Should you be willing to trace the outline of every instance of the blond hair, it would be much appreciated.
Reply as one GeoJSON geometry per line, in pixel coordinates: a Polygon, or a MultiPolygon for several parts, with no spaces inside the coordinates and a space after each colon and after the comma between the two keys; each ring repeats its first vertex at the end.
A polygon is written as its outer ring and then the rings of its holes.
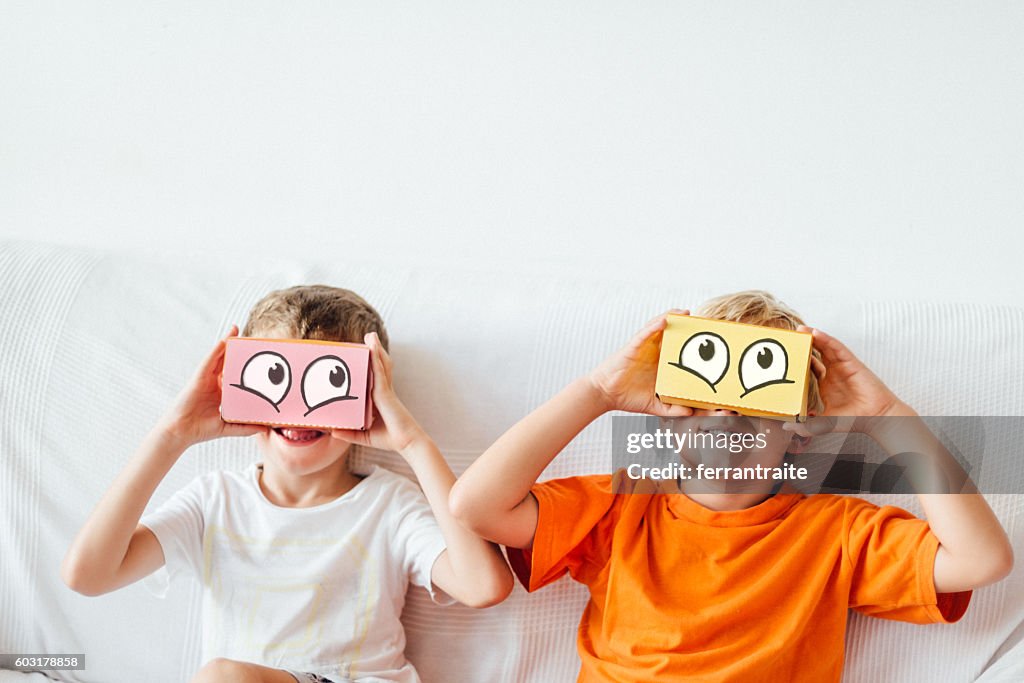
{"type": "Polygon", "coordinates": [[[270,292],[254,305],[242,332],[242,336],[282,336],[288,338],[363,343],[365,334],[376,331],[384,348],[388,349],[388,338],[382,318],[372,306],[351,290],[323,285],[301,285],[270,292]]]}
{"type": "MultiPolygon", "coordinates": [[[[793,330],[805,323],[797,312],[768,292],[761,290],[748,290],[716,297],[703,303],[694,314],[701,317],[793,330]]],[[[812,355],[818,362],[812,361],[812,371],[809,378],[807,393],[807,407],[809,412],[820,414],[824,411],[824,403],[819,390],[819,375],[823,376],[820,352],[812,348],[812,355]]]]}

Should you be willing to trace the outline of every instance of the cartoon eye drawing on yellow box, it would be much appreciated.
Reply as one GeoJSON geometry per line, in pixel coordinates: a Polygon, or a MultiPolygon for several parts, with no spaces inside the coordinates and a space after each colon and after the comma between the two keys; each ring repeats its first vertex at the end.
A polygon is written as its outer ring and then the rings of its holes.
{"type": "Polygon", "coordinates": [[[729,351],[728,346],[724,339],[716,334],[708,332],[698,332],[689,338],[680,349],[678,362],[670,362],[669,364],[691,373],[705,381],[713,392],[716,386],[725,374],[729,364],[729,351]]]}
{"type": "Polygon", "coordinates": [[[655,390],[661,401],[705,409],[725,408],[748,415],[798,420],[806,417],[806,389],[811,360],[812,337],[809,333],[680,315],[669,315],[663,337],[655,390]]]}
{"type": "Polygon", "coordinates": [[[746,348],[741,356],[739,367],[740,381],[745,390],[741,398],[756,390],[775,384],[786,383],[794,383],[793,379],[787,379],[788,357],[784,346],[774,339],[762,339],[755,342],[746,348]]]}

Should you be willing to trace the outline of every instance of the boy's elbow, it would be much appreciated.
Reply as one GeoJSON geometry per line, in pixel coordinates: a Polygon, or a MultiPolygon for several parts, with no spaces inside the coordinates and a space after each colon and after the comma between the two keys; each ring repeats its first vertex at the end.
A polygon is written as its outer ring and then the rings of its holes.
{"type": "Polygon", "coordinates": [[[496,595],[492,597],[481,597],[464,602],[463,604],[473,609],[486,609],[497,605],[504,601],[507,597],[507,595],[500,597],[496,595]]]}
{"type": "Polygon", "coordinates": [[[98,596],[108,592],[97,582],[91,578],[89,572],[71,557],[67,555],[62,563],[60,573],[61,578],[67,587],[79,594],[90,597],[98,596]]]}
{"type": "Polygon", "coordinates": [[[454,483],[450,492],[448,501],[450,513],[462,526],[479,535],[479,526],[481,519],[479,502],[475,498],[473,494],[460,479],[454,483]]]}
{"type": "Polygon", "coordinates": [[[969,583],[971,587],[978,588],[999,582],[1010,574],[1014,566],[1014,555],[1012,545],[1007,541],[985,555],[984,559],[977,556],[971,559],[967,570],[970,575],[969,583]]]}
{"type": "Polygon", "coordinates": [[[1015,558],[1012,546],[1007,539],[1005,540],[998,552],[994,556],[991,565],[991,573],[990,580],[986,583],[994,583],[1007,577],[1013,570],[1015,558]]]}
{"type": "Polygon", "coordinates": [[[66,564],[62,566],[60,575],[62,580],[67,587],[77,593],[88,596],[95,596],[97,594],[83,577],[81,573],[69,567],[66,564]]]}
{"type": "Polygon", "coordinates": [[[501,603],[508,598],[514,588],[514,580],[510,573],[506,572],[500,579],[496,578],[487,584],[480,586],[464,599],[460,601],[466,606],[476,609],[482,609],[492,607],[501,603]]]}

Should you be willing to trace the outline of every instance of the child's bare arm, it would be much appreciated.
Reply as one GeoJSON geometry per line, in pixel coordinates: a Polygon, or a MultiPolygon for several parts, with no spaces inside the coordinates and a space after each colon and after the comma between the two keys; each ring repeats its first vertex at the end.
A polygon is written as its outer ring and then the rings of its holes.
{"type": "Polygon", "coordinates": [[[226,424],[220,419],[218,407],[220,393],[218,381],[225,343],[221,341],[210,354],[164,418],[146,437],[134,455],[109,488],[75,538],[62,563],[61,575],[68,587],[87,595],[97,595],[112,591],[141,579],[164,564],[164,555],[156,536],[138,522],[155,489],[183,452],[194,443],[221,436],[255,434],[263,428],[255,426],[226,424]]]}
{"type": "MultiPolygon", "coordinates": [[[[815,345],[822,354],[827,373],[821,383],[821,392],[826,404],[826,416],[863,418],[849,423],[855,429],[859,423],[889,454],[914,453],[927,459],[919,470],[959,485],[964,482],[971,485],[961,467],[912,408],[903,402],[841,342],[819,330],[813,330],[815,345]]],[[[1009,573],[1013,564],[1013,551],[1005,532],[984,498],[978,492],[948,494],[920,493],[919,497],[931,530],[939,542],[934,568],[935,590],[941,593],[969,590],[998,581],[1009,573]]],[[[794,423],[788,423],[783,427],[799,431],[800,427],[794,423]]]]}
{"type": "MultiPolygon", "coordinates": [[[[942,593],[969,590],[999,581],[1011,571],[1013,564],[1012,547],[999,521],[983,497],[977,492],[947,493],[922,493],[918,496],[931,530],[940,543],[935,559],[934,580],[936,591],[942,593]]],[[[956,486],[966,481],[971,491],[976,491],[955,459],[910,406],[900,403],[885,415],[898,418],[895,422],[882,422],[871,434],[890,454],[915,453],[929,459],[926,469],[956,486]]]]}
{"type": "Polygon", "coordinates": [[[455,485],[450,498],[450,506],[455,516],[464,524],[478,534],[508,547],[531,548],[538,518],[537,501],[529,491],[545,468],[578,433],[605,411],[601,396],[586,376],[576,380],[507,431],[470,466],[455,485]]]}
{"type": "Polygon", "coordinates": [[[460,521],[478,534],[509,547],[531,548],[536,528],[538,512],[537,503],[530,490],[547,465],[591,422],[608,410],[622,410],[666,416],[690,415],[690,409],[661,403],[655,396],[654,387],[661,337],[667,319],[664,314],[651,321],[622,348],[587,375],[576,380],[510,429],[473,463],[454,486],[450,499],[453,512],[460,521]]]}
{"type": "Polygon", "coordinates": [[[372,398],[379,417],[369,431],[333,430],[332,436],[357,443],[399,452],[411,466],[439,525],[447,547],[433,565],[431,582],[463,604],[473,607],[487,607],[503,601],[512,591],[513,578],[501,552],[497,547],[462,527],[450,514],[447,502],[455,477],[436,445],[416,421],[394,392],[392,381],[392,363],[376,333],[369,333],[365,340],[370,349],[374,381],[372,398]]]}
{"type": "Polygon", "coordinates": [[[62,563],[61,575],[67,586],[80,593],[92,596],[110,592],[144,577],[164,564],[163,552],[154,534],[137,523],[153,492],[181,453],[154,430],[145,439],[134,456],[111,485],[75,538],[62,563]]]}
{"type": "Polygon", "coordinates": [[[455,477],[432,440],[425,436],[413,439],[402,454],[412,467],[441,529],[447,548],[438,558],[433,567],[431,579],[434,584],[464,604],[473,607],[487,607],[502,602],[511,592],[514,583],[511,572],[499,548],[460,525],[451,515],[447,502],[455,477]]]}

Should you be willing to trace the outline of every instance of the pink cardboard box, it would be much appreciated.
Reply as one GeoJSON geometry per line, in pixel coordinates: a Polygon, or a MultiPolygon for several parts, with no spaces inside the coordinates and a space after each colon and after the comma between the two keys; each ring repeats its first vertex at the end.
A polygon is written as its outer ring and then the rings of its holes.
{"type": "Polygon", "coordinates": [[[235,337],[228,339],[222,375],[221,417],[227,422],[330,429],[367,429],[370,425],[372,413],[370,358],[369,348],[363,344],[235,337]]]}

